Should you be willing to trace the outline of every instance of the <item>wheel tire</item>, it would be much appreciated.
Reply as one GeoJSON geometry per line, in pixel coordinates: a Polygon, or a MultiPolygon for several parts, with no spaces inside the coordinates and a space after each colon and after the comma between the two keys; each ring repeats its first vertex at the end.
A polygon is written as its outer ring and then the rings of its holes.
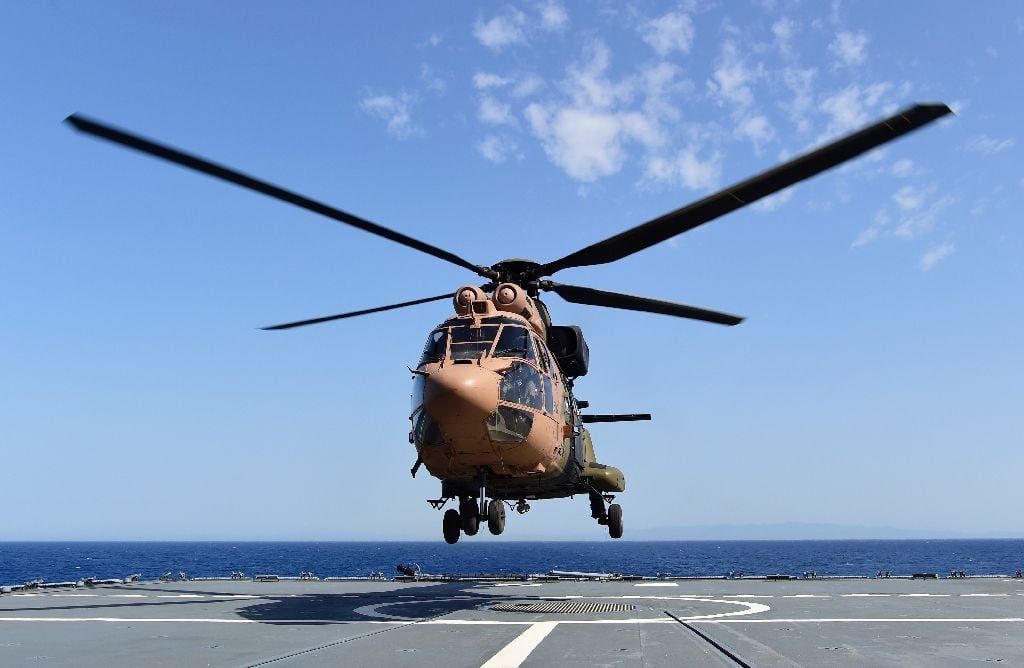
{"type": "Polygon", "coordinates": [[[458,511],[454,509],[450,509],[445,512],[443,520],[443,532],[446,543],[450,544],[454,544],[458,542],[461,533],[460,522],[460,517],[458,511]]]}
{"type": "Polygon", "coordinates": [[[478,533],[480,521],[478,507],[475,499],[469,498],[460,502],[460,507],[459,511],[462,531],[468,536],[473,536],[478,533]]]}
{"type": "Polygon", "coordinates": [[[499,535],[504,531],[505,525],[505,507],[501,500],[493,499],[489,502],[488,509],[488,530],[494,535],[499,535]]]}
{"type": "Polygon", "coordinates": [[[607,513],[609,534],[611,538],[616,539],[621,538],[623,534],[623,526],[622,509],[619,504],[611,504],[608,508],[607,513]]]}

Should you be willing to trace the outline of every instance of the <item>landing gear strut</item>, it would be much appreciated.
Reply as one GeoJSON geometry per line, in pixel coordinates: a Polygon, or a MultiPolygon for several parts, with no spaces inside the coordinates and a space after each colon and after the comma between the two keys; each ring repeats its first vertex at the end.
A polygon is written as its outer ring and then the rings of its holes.
{"type": "Polygon", "coordinates": [[[597,519],[598,524],[607,526],[611,538],[617,539],[622,537],[624,528],[623,526],[622,509],[620,505],[612,503],[605,510],[605,502],[611,502],[615,497],[611,495],[602,495],[594,490],[590,490],[589,497],[593,519],[597,519]]]}

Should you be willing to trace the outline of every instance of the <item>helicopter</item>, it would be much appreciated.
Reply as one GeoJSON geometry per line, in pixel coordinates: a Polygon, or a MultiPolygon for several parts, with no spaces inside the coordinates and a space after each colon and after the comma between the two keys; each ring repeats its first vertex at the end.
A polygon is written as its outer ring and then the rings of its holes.
{"type": "Polygon", "coordinates": [[[409,441],[416,453],[412,477],[423,467],[442,483],[439,498],[427,500],[436,511],[453,502],[443,515],[443,537],[448,544],[478,533],[483,521],[494,536],[504,532],[507,507],[523,515],[530,510],[530,501],[588,495],[592,518],[614,538],[621,538],[624,530],[622,507],[613,500],[626,489],[621,469],[599,462],[587,424],[650,420],[651,414],[584,414],[590,403],[575,397],[574,384],[589,371],[589,350],[580,326],[555,324],[539,293],[551,292],[572,303],[660,314],[731,326],[742,323],[743,317],[690,305],[554,282],[549,277],[563,269],[612,263],[741,208],[856,157],[952,113],[947,104],[915,104],[891,116],[669,213],[547,263],[524,259],[506,259],[491,265],[476,265],[451,252],[238,171],[79,114],[65,118],[77,130],[272,197],[462,267],[486,281],[481,285],[466,285],[450,293],[344,313],[269,326],[264,330],[287,330],[452,298],[454,313],[430,331],[416,368],[409,368],[413,378],[409,441]]]}

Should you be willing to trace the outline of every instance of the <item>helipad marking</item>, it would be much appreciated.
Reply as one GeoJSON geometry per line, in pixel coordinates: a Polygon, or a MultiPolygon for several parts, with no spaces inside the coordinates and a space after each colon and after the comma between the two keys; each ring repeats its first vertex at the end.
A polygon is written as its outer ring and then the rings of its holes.
{"type": "Polygon", "coordinates": [[[638,583],[633,586],[637,587],[678,587],[678,583],[672,582],[665,582],[663,583],[638,583]]]}
{"type": "MultiPolygon", "coordinates": [[[[628,595],[624,596],[582,596],[564,597],[564,599],[625,600],[638,599],[642,600],[703,602],[745,606],[745,609],[729,612],[679,617],[682,620],[697,620],[756,614],[769,611],[770,607],[764,604],[737,600],[727,600],[693,596],[657,596],[628,595]]],[[[352,612],[369,617],[408,622],[421,620],[420,618],[392,615],[379,611],[380,608],[405,604],[405,601],[365,605],[356,609],[352,612]]],[[[443,599],[429,599],[420,601],[416,603],[435,603],[439,602],[476,601],[477,597],[454,597],[443,599]]],[[[625,621],[650,623],[644,619],[624,620],[620,619],[588,620],[578,620],[590,623],[621,623],[625,621]]],[[[447,623],[453,620],[443,620],[439,621],[425,620],[422,624],[447,623]]],[[[575,623],[567,620],[559,620],[559,623],[575,623]]],[[[674,622],[670,619],[666,620],[658,618],[659,624],[663,621],[674,622]]],[[[466,620],[467,623],[477,623],[476,620],[466,620]]],[[[480,620],[479,623],[493,623],[486,620],[480,620]]]]}
{"type": "Polygon", "coordinates": [[[149,596],[142,594],[110,594],[106,597],[113,598],[145,598],[149,596]]]}
{"type": "Polygon", "coordinates": [[[527,659],[530,654],[557,625],[557,622],[539,622],[531,625],[525,631],[496,653],[493,657],[483,664],[480,668],[517,668],[527,659]]]}
{"type": "Polygon", "coordinates": [[[950,597],[952,594],[941,594],[919,593],[907,593],[905,594],[898,594],[899,597],[950,597]]]}
{"type": "Polygon", "coordinates": [[[205,598],[205,596],[197,594],[179,594],[175,595],[158,595],[157,598],[205,598]]]}
{"type": "Polygon", "coordinates": [[[866,593],[851,593],[849,594],[842,594],[839,596],[846,597],[890,597],[890,594],[866,593]]]}
{"type": "Polygon", "coordinates": [[[53,594],[49,596],[56,598],[77,597],[97,597],[99,594],[53,594]]]}
{"type": "Polygon", "coordinates": [[[496,583],[492,586],[497,587],[538,587],[542,586],[541,583],[496,583]]]}
{"type": "Polygon", "coordinates": [[[825,595],[803,594],[795,594],[793,595],[783,595],[782,598],[831,598],[831,595],[825,595]]]}
{"type": "Polygon", "coordinates": [[[965,597],[1005,597],[1009,594],[1001,593],[968,593],[966,594],[961,594],[958,596],[965,597]]]}

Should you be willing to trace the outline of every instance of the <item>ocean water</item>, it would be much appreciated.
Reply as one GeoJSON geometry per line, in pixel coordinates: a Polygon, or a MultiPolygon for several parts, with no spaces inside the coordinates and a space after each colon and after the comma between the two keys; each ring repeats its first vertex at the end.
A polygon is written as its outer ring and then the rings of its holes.
{"type": "Polygon", "coordinates": [[[195,576],[229,576],[232,571],[297,575],[301,571],[311,571],[320,576],[365,576],[376,570],[394,576],[398,564],[418,564],[425,574],[541,574],[553,569],[620,573],[630,575],[718,576],[738,572],[753,576],[780,573],[799,575],[808,570],[823,575],[873,576],[879,571],[892,571],[894,575],[928,572],[943,574],[960,569],[971,575],[1013,574],[1024,565],[1024,539],[999,540],[694,541],[522,542],[462,542],[454,546],[437,542],[0,542],[0,584],[18,584],[38,578],[51,582],[78,580],[86,577],[117,578],[140,572],[144,579],[152,579],[167,571],[195,576]]]}

